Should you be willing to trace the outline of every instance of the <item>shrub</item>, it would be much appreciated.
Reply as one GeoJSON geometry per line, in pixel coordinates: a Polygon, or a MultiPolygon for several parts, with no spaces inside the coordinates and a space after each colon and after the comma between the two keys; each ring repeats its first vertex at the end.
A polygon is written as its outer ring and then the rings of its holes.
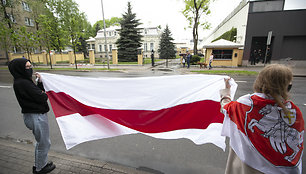
{"type": "Polygon", "coordinates": [[[198,63],[200,60],[201,59],[200,56],[196,55],[194,55],[191,57],[190,64],[194,65],[198,63]]]}

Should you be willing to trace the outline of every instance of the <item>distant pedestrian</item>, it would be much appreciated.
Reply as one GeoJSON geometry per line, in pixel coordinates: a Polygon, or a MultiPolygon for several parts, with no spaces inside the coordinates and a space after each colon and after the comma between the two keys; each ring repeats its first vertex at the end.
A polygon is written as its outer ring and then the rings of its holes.
{"type": "Polygon", "coordinates": [[[212,69],[212,65],[211,65],[213,61],[214,57],[213,53],[211,53],[209,60],[209,69],[212,69]]]}
{"type": "Polygon", "coordinates": [[[21,57],[24,59],[26,59],[24,55],[21,57]]]}
{"type": "Polygon", "coordinates": [[[47,112],[49,111],[49,107],[47,102],[48,98],[47,94],[44,92],[44,88],[42,83],[40,74],[36,73],[37,80],[37,85],[33,82],[32,77],[33,72],[31,63],[28,59],[19,58],[11,61],[8,66],[10,72],[14,78],[14,82],[13,86],[16,97],[21,108],[23,115],[24,122],[27,128],[31,130],[34,135],[36,141],[35,154],[35,163],[33,167],[33,174],[50,173],[56,166],[52,162],[48,162],[48,152],[50,148],[49,128],[48,121],[47,112]]]}
{"type": "Polygon", "coordinates": [[[190,64],[191,56],[189,52],[187,50],[187,68],[189,69],[190,68],[190,64]]]}
{"type": "Polygon", "coordinates": [[[183,56],[182,60],[183,68],[185,68],[186,60],[185,61],[185,56],[183,56]]]}
{"type": "Polygon", "coordinates": [[[154,50],[152,50],[151,55],[151,60],[152,66],[153,68],[155,64],[154,59],[154,50]]]}

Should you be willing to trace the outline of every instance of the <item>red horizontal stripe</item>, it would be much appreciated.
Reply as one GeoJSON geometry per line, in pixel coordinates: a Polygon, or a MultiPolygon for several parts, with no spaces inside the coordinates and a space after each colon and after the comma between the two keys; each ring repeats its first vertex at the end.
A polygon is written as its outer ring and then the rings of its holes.
{"type": "Polygon", "coordinates": [[[205,129],[212,123],[222,123],[224,116],[220,112],[220,103],[215,101],[207,100],[199,101],[197,102],[179,105],[169,108],[167,108],[155,111],[147,110],[123,110],[107,109],[97,108],[85,105],[68,95],[62,92],[57,93],[52,91],[47,91],[55,116],[59,117],[76,113],[78,113],[83,116],[98,114],[112,121],[138,131],[146,133],[157,133],[170,131],[182,129],[205,129]]]}

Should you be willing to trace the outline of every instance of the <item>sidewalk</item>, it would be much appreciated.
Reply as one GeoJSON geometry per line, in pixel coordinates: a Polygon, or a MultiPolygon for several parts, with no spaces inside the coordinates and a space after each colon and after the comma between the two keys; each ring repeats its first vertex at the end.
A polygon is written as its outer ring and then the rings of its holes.
{"type": "MultiPolygon", "coordinates": [[[[58,153],[51,150],[49,152],[49,160],[53,161],[56,167],[50,174],[70,174],[74,173],[85,174],[150,174],[150,173],[133,168],[111,163],[94,160],[86,159],[86,158],[69,155],[58,153]]],[[[19,143],[7,140],[0,138],[0,174],[31,174],[34,158],[34,147],[35,146],[23,143],[19,143]]]]}

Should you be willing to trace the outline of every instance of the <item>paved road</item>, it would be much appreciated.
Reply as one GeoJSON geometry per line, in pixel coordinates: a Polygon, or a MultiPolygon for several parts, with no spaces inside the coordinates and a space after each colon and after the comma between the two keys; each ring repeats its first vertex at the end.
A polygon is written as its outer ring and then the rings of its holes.
{"type": "MultiPolygon", "coordinates": [[[[174,140],[161,140],[152,138],[141,134],[120,136],[118,137],[95,141],[87,142],[77,146],[68,151],[66,150],[52,111],[49,112],[50,132],[52,144],[51,148],[56,151],[66,154],[71,154],[99,160],[112,162],[138,168],[141,168],[156,173],[191,173],[195,174],[202,173],[206,173],[215,174],[224,173],[228,152],[228,148],[224,153],[220,148],[210,144],[201,145],[199,146],[186,139],[174,140]]],[[[0,132],[0,136],[9,139],[28,142],[34,142],[31,132],[27,130],[23,123],[19,107],[15,98],[12,87],[12,79],[7,70],[0,70],[0,107],[1,113],[0,132]]],[[[103,76],[110,77],[133,77],[159,75],[164,75],[181,74],[177,71],[170,72],[166,71],[127,72],[62,72],[56,71],[55,73],[70,75],[97,77],[103,76]]],[[[303,91],[306,78],[295,78],[293,84],[292,97],[295,102],[300,108],[304,114],[304,120],[306,112],[305,100],[306,96],[305,91],[303,91]]],[[[236,96],[240,96],[246,93],[252,93],[252,84],[255,77],[250,77],[239,76],[233,77],[238,83],[238,90],[236,96]]],[[[303,157],[303,168],[306,169],[305,160],[305,154],[303,157]]]]}

